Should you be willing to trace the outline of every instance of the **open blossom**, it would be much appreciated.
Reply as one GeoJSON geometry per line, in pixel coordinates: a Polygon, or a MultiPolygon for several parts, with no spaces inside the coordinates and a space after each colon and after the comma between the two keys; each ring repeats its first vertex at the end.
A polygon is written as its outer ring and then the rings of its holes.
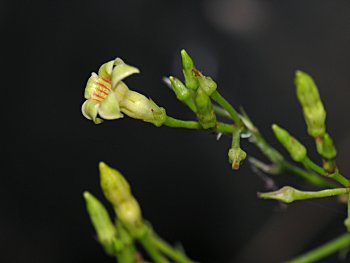
{"type": "Polygon", "coordinates": [[[112,84],[116,85],[123,79],[131,75],[140,72],[137,68],[127,65],[119,58],[114,60],[106,63],[101,66],[97,74],[94,72],[88,80],[85,90],[84,96],[87,100],[82,104],[82,112],[85,117],[93,121],[97,124],[102,122],[102,119],[111,120],[124,117],[120,110],[119,103],[119,99],[114,91],[112,84]]]}
{"type": "Polygon", "coordinates": [[[152,123],[157,126],[159,126],[163,124],[166,118],[166,113],[164,108],[158,106],[151,100],[139,93],[129,89],[125,83],[122,80],[135,73],[140,73],[137,68],[127,65],[119,58],[104,64],[100,67],[98,74],[94,73],[93,72],[87,83],[85,90],[85,98],[87,99],[82,106],[82,112],[85,117],[93,121],[97,124],[102,122],[103,119],[108,120],[118,119],[123,117],[123,113],[130,117],[152,123]]]}

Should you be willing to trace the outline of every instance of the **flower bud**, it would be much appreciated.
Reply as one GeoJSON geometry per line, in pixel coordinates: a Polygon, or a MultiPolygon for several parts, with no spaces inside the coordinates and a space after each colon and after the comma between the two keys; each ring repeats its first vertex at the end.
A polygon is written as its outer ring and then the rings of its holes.
{"type": "Polygon", "coordinates": [[[330,137],[328,133],[325,133],[323,137],[317,137],[316,139],[316,143],[317,151],[321,156],[327,160],[331,160],[335,158],[337,153],[337,152],[333,143],[333,141],[331,137],[330,137]]]}
{"type": "Polygon", "coordinates": [[[317,87],[312,78],[307,74],[301,71],[296,71],[295,82],[297,92],[297,96],[300,103],[303,109],[304,114],[304,118],[308,128],[308,132],[312,137],[323,136],[326,129],[325,125],[326,113],[321,100],[319,94],[317,87]]]}
{"type": "Polygon", "coordinates": [[[134,237],[142,235],[145,230],[140,207],[138,203],[132,194],[129,185],[125,179],[117,170],[113,169],[101,161],[99,165],[100,173],[100,181],[101,187],[106,198],[113,206],[119,220],[121,221],[134,237]]]}
{"type": "Polygon", "coordinates": [[[199,122],[202,126],[205,129],[212,128],[215,126],[216,122],[216,118],[210,98],[202,89],[198,89],[197,92],[195,99],[195,103],[197,110],[197,117],[199,122]]]}
{"type": "Polygon", "coordinates": [[[229,161],[231,164],[232,162],[232,169],[237,170],[238,170],[241,164],[246,158],[247,155],[245,151],[244,151],[240,148],[231,148],[228,153],[229,161]]]}
{"type": "Polygon", "coordinates": [[[217,85],[215,81],[210,77],[205,76],[201,74],[197,77],[197,78],[199,82],[199,87],[209,96],[217,89],[217,85]]]}
{"type": "Polygon", "coordinates": [[[87,210],[89,214],[91,221],[97,234],[98,240],[108,254],[113,255],[113,243],[116,238],[116,229],[109,216],[107,211],[100,201],[90,193],[86,191],[83,195],[86,203],[87,210]]]}
{"type": "Polygon", "coordinates": [[[182,63],[183,67],[183,73],[185,78],[185,82],[186,86],[190,89],[195,90],[198,88],[198,81],[196,77],[194,75],[192,71],[195,68],[193,60],[191,58],[185,50],[183,50],[185,49],[181,50],[182,63]]]}
{"type": "Polygon", "coordinates": [[[190,92],[186,86],[178,79],[172,76],[170,76],[169,79],[171,83],[171,85],[175,93],[178,100],[183,101],[187,100],[190,96],[191,95],[190,92]]]}
{"type": "Polygon", "coordinates": [[[273,124],[272,127],[274,133],[276,137],[279,141],[289,153],[292,159],[297,162],[300,162],[306,158],[307,152],[306,148],[297,140],[288,133],[287,131],[275,124],[273,124]]]}

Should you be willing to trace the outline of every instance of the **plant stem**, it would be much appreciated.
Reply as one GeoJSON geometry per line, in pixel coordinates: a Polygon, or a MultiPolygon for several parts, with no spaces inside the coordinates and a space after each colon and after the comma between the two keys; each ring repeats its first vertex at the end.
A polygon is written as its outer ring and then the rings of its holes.
{"type": "Polygon", "coordinates": [[[304,166],[324,176],[326,176],[336,181],[342,185],[346,187],[349,187],[349,180],[342,175],[337,171],[331,174],[330,174],[322,167],[316,164],[307,157],[301,162],[305,165],[304,166]]]}
{"type": "Polygon", "coordinates": [[[350,246],[350,234],[348,233],[347,233],[335,239],[334,239],[327,243],[313,250],[290,261],[287,262],[289,263],[311,263],[321,259],[335,252],[348,247],[350,246]]]}
{"type": "Polygon", "coordinates": [[[158,249],[153,242],[153,236],[151,232],[147,232],[145,236],[139,239],[140,242],[146,251],[155,263],[169,263],[169,261],[160,253],[158,249]]]}
{"type": "MultiPolygon", "coordinates": [[[[167,116],[166,120],[163,124],[169,127],[176,128],[198,129],[204,129],[200,124],[199,122],[195,121],[188,121],[176,119],[172,117],[167,116]]],[[[231,124],[229,124],[218,122],[217,121],[215,129],[214,127],[212,131],[219,133],[232,133],[235,127],[231,124]]]]}
{"type": "Polygon", "coordinates": [[[242,121],[237,112],[233,107],[225,98],[221,96],[219,92],[217,90],[212,93],[211,98],[215,101],[227,111],[230,115],[238,127],[239,126],[243,126],[243,125],[242,121]]]}
{"type": "Polygon", "coordinates": [[[192,262],[187,256],[180,252],[181,251],[176,250],[163,240],[159,238],[160,237],[154,235],[152,240],[154,244],[163,254],[167,256],[173,260],[178,263],[192,263],[192,262]]]}
{"type": "Polygon", "coordinates": [[[282,169],[293,174],[295,174],[297,175],[316,186],[328,188],[333,188],[337,186],[327,181],[323,178],[313,173],[308,172],[284,160],[281,163],[282,169]]]}
{"type": "Polygon", "coordinates": [[[219,106],[213,104],[213,109],[216,115],[218,115],[228,119],[233,120],[228,111],[219,106]]]}

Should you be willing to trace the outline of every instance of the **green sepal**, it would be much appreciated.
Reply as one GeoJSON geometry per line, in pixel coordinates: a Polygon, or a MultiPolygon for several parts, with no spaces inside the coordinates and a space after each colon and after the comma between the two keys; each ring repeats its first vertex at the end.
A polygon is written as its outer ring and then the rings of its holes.
{"type": "Polygon", "coordinates": [[[336,156],[337,152],[332,139],[329,135],[328,133],[325,133],[323,137],[317,137],[316,139],[316,143],[317,151],[324,159],[329,160],[333,160],[336,156]]]}
{"type": "Polygon", "coordinates": [[[114,244],[116,237],[117,232],[115,227],[107,211],[100,201],[90,193],[86,191],[83,195],[85,200],[88,213],[91,221],[97,234],[98,239],[99,243],[103,246],[105,250],[109,255],[113,255],[114,251],[114,244]]]}
{"type": "Polygon", "coordinates": [[[291,157],[294,161],[299,162],[303,161],[307,155],[307,151],[304,145],[303,145],[296,139],[287,132],[287,131],[275,124],[273,124],[272,127],[274,133],[279,142],[280,142],[289,153],[291,157]]]}
{"type": "Polygon", "coordinates": [[[205,130],[206,129],[215,127],[216,123],[216,116],[214,112],[212,103],[211,102],[210,98],[202,89],[198,89],[194,100],[197,110],[197,117],[199,122],[205,130]]]}
{"type": "Polygon", "coordinates": [[[172,76],[170,76],[169,79],[174,92],[175,92],[177,99],[183,102],[191,96],[190,92],[186,86],[178,79],[172,76]]]}

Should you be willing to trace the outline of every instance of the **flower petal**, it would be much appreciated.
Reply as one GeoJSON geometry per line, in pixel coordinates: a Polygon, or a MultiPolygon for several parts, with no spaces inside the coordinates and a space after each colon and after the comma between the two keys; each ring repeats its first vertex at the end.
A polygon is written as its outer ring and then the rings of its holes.
{"type": "Polygon", "coordinates": [[[120,111],[119,104],[117,96],[115,92],[111,91],[101,104],[98,110],[99,115],[104,119],[110,120],[115,119],[121,118],[124,116],[123,115],[120,111]]]}
{"type": "Polygon", "coordinates": [[[100,104],[99,102],[95,100],[89,99],[84,102],[82,106],[82,113],[87,119],[92,120],[93,120],[95,124],[98,124],[102,122],[103,120],[99,118],[97,118],[98,111],[100,104]]]}
{"type": "Polygon", "coordinates": [[[119,102],[121,102],[124,98],[126,94],[127,94],[129,90],[130,91],[127,85],[122,81],[120,81],[116,86],[114,90],[114,91],[116,94],[119,102]]]}
{"type": "Polygon", "coordinates": [[[111,61],[110,61],[104,64],[99,68],[98,75],[106,80],[110,80],[111,79],[111,75],[114,63],[114,60],[113,60],[111,61]]]}
{"type": "Polygon", "coordinates": [[[118,63],[118,57],[114,63],[115,65],[117,62],[117,65],[113,68],[112,73],[112,87],[114,88],[118,83],[119,82],[125,78],[133,74],[141,72],[137,68],[121,62],[119,61],[118,63]]]}
{"type": "Polygon", "coordinates": [[[86,99],[90,99],[93,93],[96,89],[99,86],[95,83],[98,82],[98,76],[97,74],[93,72],[87,82],[84,93],[84,96],[86,99]]]}

